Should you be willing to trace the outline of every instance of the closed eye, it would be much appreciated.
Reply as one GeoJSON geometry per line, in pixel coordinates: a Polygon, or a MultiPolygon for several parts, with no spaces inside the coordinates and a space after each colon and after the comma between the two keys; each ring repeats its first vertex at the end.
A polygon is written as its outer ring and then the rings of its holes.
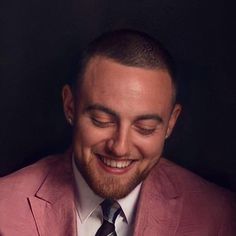
{"type": "Polygon", "coordinates": [[[109,127],[114,125],[114,122],[112,121],[102,121],[97,119],[93,117],[91,117],[91,120],[94,125],[98,127],[103,128],[109,127]]]}
{"type": "Polygon", "coordinates": [[[134,126],[135,130],[140,134],[144,136],[152,135],[153,134],[159,130],[161,128],[162,124],[159,119],[154,116],[154,118],[147,116],[149,117],[144,116],[146,117],[142,117],[142,119],[139,119],[135,121],[134,126]]]}
{"type": "Polygon", "coordinates": [[[147,128],[137,127],[136,130],[141,134],[145,136],[147,136],[153,134],[156,130],[156,128],[147,128]]]}

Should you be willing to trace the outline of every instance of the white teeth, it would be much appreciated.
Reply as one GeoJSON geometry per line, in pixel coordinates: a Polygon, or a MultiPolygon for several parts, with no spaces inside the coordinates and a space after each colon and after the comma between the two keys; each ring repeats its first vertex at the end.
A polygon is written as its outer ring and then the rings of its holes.
{"type": "Polygon", "coordinates": [[[117,161],[104,158],[102,158],[100,159],[104,162],[103,163],[110,167],[117,168],[124,168],[128,167],[131,163],[133,161],[127,160],[129,161],[117,161]]]}

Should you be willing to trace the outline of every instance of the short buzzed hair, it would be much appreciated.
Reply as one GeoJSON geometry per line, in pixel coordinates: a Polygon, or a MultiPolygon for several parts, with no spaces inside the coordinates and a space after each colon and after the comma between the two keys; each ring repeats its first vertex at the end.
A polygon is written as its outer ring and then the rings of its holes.
{"type": "Polygon", "coordinates": [[[76,87],[82,83],[84,73],[89,62],[93,57],[99,56],[114,60],[114,61],[124,65],[149,69],[159,69],[166,70],[169,74],[172,80],[173,85],[174,89],[174,97],[173,99],[175,103],[176,98],[177,88],[177,84],[175,76],[175,70],[173,60],[169,53],[161,43],[147,34],[143,32],[138,31],[129,29],[122,29],[118,30],[107,32],[103,34],[91,42],[83,52],[81,53],[79,61],[77,62],[76,75],[73,79],[70,84],[76,87]]]}

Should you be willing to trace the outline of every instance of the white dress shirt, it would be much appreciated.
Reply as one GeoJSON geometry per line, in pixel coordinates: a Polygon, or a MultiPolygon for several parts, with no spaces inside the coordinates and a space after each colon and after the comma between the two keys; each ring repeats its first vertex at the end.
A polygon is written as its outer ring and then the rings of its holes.
{"type": "MultiPolygon", "coordinates": [[[[72,157],[73,166],[73,170],[75,178],[77,193],[77,236],[94,236],[101,225],[103,217],[102,212],[102,208],[101,210],[100,204],[104,199],[94,193],[88,185],[78,170],[76,166],[73,158],[72,157]]],[[[118,216],[115,222],[115,225],[117,236],[129,236],[133,234],[135,211],[139,193],[140,192],[141,184],[139,184],[131,193],[124,198],[117,200],[122,209],[122,211],[118,216]]]]}

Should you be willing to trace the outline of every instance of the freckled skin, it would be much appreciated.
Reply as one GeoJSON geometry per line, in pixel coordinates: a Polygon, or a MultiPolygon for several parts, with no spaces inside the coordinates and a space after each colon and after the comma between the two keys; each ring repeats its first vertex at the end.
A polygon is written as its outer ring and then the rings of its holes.
{"type": "Polygon", "coordinates": [[[94,57],[88,64],[85,73],[83,83],[76,100],[75,100],[68,85],[63,88],[64,108],[66,115],[72,117],[74,129],[73,147],[78,167],[87,182],[94,192],[103,197],[119,199],[125,196],[137,186],[148,174],[155,164],[159,161],[163,148],[166,136],[170,135],[181,109],[179,105],[172,105],[173,91],[173,86],[168,72],[158,69],[157,70],[126,66],[106,58],[102,57],[94,57]],[[119,161],[124,160],[132,160],[132,164],[126,168],[118,171],[113,168],[107,170],[101,161],[100,157],[119,161]],[[152,118],[140,119],[140,117],[146,116],[151,114],[161,118],[161,121],[152,118]],[[101,107],[113,112],[112,114],[100,109],[101,107]],[[99,105],[99,108],[94,108],[94,104],[99,105]],[[87,107],[93,107],[88,111],[87,107]]]}

